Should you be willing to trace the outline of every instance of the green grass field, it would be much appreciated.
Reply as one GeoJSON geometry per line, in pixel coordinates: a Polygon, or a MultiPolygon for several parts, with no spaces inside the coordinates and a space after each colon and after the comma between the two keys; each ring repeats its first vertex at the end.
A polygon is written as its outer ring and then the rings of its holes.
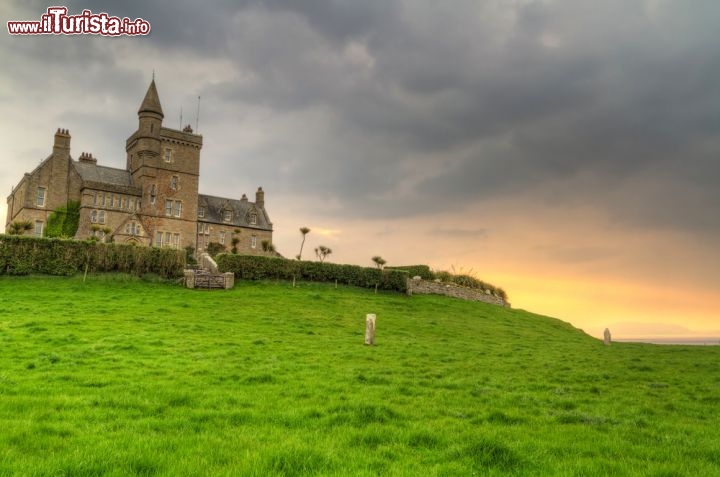
{"type": "Polygon", "coordinates": [[[345,475],[438,476],[501,475],[593,476],[597,475],[720,476],[720,348],[618,344],[608,347],[563,322],[521,311],[433,296],[407,296],[321,284],[237,283],[234,290],[209,292],[115,275],[82,278],[0,277],[0,476],[254,476],[345,475]],[[378,314],[376,347],[363,346],[365,313],[378,314]]]}

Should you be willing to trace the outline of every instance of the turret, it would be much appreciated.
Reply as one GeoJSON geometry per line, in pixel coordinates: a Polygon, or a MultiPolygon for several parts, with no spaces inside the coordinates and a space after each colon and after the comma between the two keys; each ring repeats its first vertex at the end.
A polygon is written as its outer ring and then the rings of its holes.
{"type": "Polygon", "coordinates": [[[139,125],[138,124],[137,138],[140,143],[138,148],[138,152],[144,151],[159,155],[161,151],[160,142],[160,133],[164,116],[155,83],[153,79],[142,102],[138,111],[139,125]]]}

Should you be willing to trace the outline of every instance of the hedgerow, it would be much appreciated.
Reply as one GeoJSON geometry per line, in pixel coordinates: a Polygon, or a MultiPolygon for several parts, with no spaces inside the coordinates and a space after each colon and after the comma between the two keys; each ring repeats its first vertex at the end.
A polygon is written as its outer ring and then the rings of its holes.
{"type": "Polygon", "coordinates": [[[142,275],[148,273],[154,273],[166,278],[173,278],[182,276],[185,260],[185,250],[179,250],[116,244],[106,244],[97,242],[9,235],[0,235],[0,275],[25,275],[29,274],[70,275],[87,270],[93,272],[118,272],[142,275]]]}
{"type": "Polygon", "coordinates": [[[410,277],[419,276],[425,280],[431,280],[435,278],[433,273],[428,265],[410,265],[406,266],[387,266],[386,269],[401,270],[406,271],[410,277]]]}
{"type": "Polygon", "coordinates": [[[408,273],[402,270],[382,270],[375,268],[363,267],[352,265],[293,260],[272,257],[228,254],[221,254],[216,257],[216,261],[221,272],[233,272],[236,278],[248,280],[275,279],[289,280],[296,279],[323,282],[337,282],[343,284],[367,288],[374,288],[406,292],[408,273]]]}

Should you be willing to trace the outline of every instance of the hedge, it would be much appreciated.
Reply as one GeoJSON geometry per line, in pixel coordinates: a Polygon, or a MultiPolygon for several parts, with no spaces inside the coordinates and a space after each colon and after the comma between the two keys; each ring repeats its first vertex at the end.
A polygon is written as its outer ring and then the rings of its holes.
{"type": "Polygon", "coordinates": [[[386,269],[399,270],[406,271],[410,277],[419,276],[425,280],[433,280],[435,277],[433,273],[428,265],[409,265],[405,266],[387,266],[386,269]]]}
{"type": "Polygon", "coordinates": [[[185,251],[172,249],[115,244],[105,244],[97,242],[9,235],[0,235],[0,275],[25,275],[29,274],[70,275],[87,270],[94,272],[120,272],[141,275],[147,273],[154,273],[166,278],[174,278],[182,276],[185,260],[185,251]]]}
{"type": "Polygon", "coordinates": [[[248,280],[273,279],[291,280],[294,278],[303,280],[325,282],[337,282],[343,284],[373,289],[376,285],[380,289],[406,292],[408,272],[400,270],[383,270],[353,265],[326,263],[311,261],[300,261],[274,257],[226,254],[220,254],[215,259],[221,272],[233,272],[236,278],[248,280]]]}

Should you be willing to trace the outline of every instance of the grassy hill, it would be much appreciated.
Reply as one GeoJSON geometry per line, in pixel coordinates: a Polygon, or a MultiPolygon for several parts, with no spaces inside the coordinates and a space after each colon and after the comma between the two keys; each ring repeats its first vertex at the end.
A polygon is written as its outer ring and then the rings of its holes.
{"type": "Polygon", "coordinates": [[[230,291],[204,292],[114,275],[87,278],[0,277],[0,476],[192,475],[205,476],[390,475],[394,476],[541,475],[634,475],[675,476],[720,475],[719,425],[720,386],[720,348],[618,344],[609,347],[560,321],[517,310],[435,296],[407,296],[321,284],[239,283],[230,291]],[[363,346],[365,313],[378,314],[376,347],[363,346]]]}

